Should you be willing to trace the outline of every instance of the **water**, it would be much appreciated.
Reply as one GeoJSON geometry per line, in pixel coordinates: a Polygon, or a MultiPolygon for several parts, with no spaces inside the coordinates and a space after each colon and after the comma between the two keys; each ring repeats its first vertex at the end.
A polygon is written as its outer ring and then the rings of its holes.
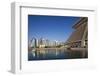
{"type": "Polygon", "coordinates": [[[48,49],[34,50],[33,48],[33,51],[29,51],[28,54],[28,59],[29,61],[36,60],[49,60],[62,59],[72,59],[83,58],[87,58],[88,56],[87,57],[87,52],[85,51],[73,51],[65,49],[48,49]]]}

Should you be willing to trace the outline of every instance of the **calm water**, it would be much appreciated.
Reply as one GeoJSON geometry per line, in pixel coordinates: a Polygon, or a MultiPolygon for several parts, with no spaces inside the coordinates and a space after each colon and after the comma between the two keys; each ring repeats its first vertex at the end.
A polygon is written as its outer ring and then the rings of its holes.
{"type": "Polygon", "coordinates": [[[47,49],[43,50],[37,50],[29,51],[28,54],[28,59],[29,61],[34,60],[49,60],[62,59],[70,59],[83,58],[87,58],[88,56],[87,57],[87,52],[85,51],[73,51],[65,49],[47,49]]]}

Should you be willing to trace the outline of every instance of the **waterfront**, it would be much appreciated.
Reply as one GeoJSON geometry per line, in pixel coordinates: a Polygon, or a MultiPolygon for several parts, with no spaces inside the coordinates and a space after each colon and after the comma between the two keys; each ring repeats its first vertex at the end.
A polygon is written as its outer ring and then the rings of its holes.
{"type": "Polygon", "coordinates": [[[65,48],[42,48],[40,49],[33,49],[33,50],[28,52],[28,59],[29,61],[36,60],[49,60],[62,59],[75,59],[79,58],[77,59],[82,58],[88,58],[87,50],[69,50],[65,48]]]}
{"type": "Polygon", "coordinates": [[[54,16],[38,15],[29,15],[28,18],[28,61],[37,60],[47,60],[64,59],[79,59],[88,58],[88,17],[81,17],[65,16],[54,16]]]}

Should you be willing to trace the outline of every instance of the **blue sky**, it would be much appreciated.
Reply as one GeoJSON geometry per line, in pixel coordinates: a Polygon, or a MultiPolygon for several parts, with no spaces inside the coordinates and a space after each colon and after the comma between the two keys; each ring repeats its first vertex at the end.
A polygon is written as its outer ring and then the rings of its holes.
{"type": "Polygon", "coordinates": [[[63,42],[67,40],[71,34],[74,29],[72,29],[72,26],[81,18],[79,17],[75,17],[71,16],[73,17],[69,16],[52,16],[38,15],[28,15],[28,38],[29,40],[33,38],[31,37],[34,37],[38,39],[42,37],[42,38],[51,40],[55,40],[63,42]]]}

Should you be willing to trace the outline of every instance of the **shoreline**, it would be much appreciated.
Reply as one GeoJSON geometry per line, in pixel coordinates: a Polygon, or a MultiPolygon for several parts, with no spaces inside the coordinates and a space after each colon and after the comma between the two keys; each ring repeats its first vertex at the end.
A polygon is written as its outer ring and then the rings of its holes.
{"type": "Polygon", "coordinates": [[[64,49],[72,51],[87,51],[89,49],[85,48],[33,48],[33,50],[41,50],[39,51],[46,50],[59,50],[64,49]]]}

